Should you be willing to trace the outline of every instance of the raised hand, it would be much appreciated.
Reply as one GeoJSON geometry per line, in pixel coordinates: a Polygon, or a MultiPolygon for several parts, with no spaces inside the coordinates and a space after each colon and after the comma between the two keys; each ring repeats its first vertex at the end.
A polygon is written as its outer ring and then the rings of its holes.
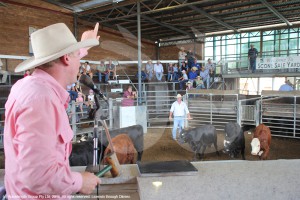
{"type": "Polygon", "coordinates": [[[82,34],[81,41],[88,39],[95,39],[99,40],[100,36],[98,35],[99,23],[97,22],[95,26],[94,30],[90,30],[86,31],[82,34]]]}

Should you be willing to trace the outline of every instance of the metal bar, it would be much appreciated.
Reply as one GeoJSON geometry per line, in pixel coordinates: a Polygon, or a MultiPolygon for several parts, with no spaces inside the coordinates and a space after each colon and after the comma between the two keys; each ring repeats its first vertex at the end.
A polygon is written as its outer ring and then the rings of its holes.
{"type": "Polygon", "coordinates": [[[76,139],[76,134],[77,130],[76,121],[76,110],[75,101],[72,101],[71,104],[71,115],[72,113],[71,120],[72,130],[74,135],[73,140],[75,143],[76,139]]]}
{"type": "Polygon", "coordinates": [[[210,124],[212,124],[212,94],[210,94],[210,124]]]}
{"type": "Polygon", "coordinates": [[[263,4],[272,12],[279,18],[289,26],[290,26],[294,25],[286,19],[282,14],[281,16],[281,13],[276,10],[270,3],[265,0],[260,0],[262,3],[263,4]]]}
{"type": "Polygon", "coordinates": [[[295,95],[294,100],[294,127],[293,132],[295,138],[296,136],[296,123],[297,109],[297,98],[295,95]]]}
{"type": "Polygon", "coordinates": [[[141,97],[142,93],[141,79],[141,65],[142,67],[141,58],[141,28],[140,11],[140,0],[137,0],[137,19],[138,35],[138,105],[141,105],[141,97]]]}
{"type": "MultiPolygon", "coordinates": [[[[167,10],[178,9],[184,7],[186,7],[190,5],[195,5],[202,4],[208,2],[216,1],[217,3],[217,0],[205,0],[201,1],[198,1],[190,3],[186,3],[182,1],[180,5],[165,7],[157,9],[155,9],[155,8],[149,11],[146,11],[139,13],[143,16],[150,14],[167,10]]],[[[127,15],[120,17],[115,18],[110,18],[106,20],[101,21],[98,23],[110,22],[108,21],[113,21],[126,18],[134,17],[138,14],[133,12],[133,14],[127,15]]],[[[88,11],[79,13],[81,17],[87,15],[86,13],[90,12],[88,11]]],[[[125,10],[127,10],[127,8],[126,7],[118,6],[118,8],[125,10]]],[[[116,8],[114,7],[105,10],[110,10],[116,8]]],[[[93,11],[93,13],[97,13],[99,11],[93,11]]],[[[133,3],[132,1],[131,5],[133,3]]],[[[129,3],[128,5],[130,5],[129,3]]],[[[105,11],[104,9],[103,11],[105,11]]]]}
{"type": "MultiPolygon", "coordinates": [[[[191,5],[187,6],[194,10],[203,15],[214,21],[223,26],[231,30],[235,30],[233,31],[238,32],[238,30],[232,26],[226,23],[210,14],[203,10],[193,5],[191,5]]],[[[183,0],[178,0],[181,1],[183,0]]]]}
{"type": "Polygon", "coordinates": [[[114,124],[113,119],[113,99],[111,98],[110,97],[108,101],[109,109],[108,107],[109,113],[109,128],[112,129],[113,127],[113,122],[114,124]]]}

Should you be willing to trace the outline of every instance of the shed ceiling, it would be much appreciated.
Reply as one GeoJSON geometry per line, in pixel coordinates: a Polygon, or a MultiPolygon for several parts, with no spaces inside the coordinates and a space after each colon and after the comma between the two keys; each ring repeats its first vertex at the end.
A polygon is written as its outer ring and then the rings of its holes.
{"type": "MultiPolygon", "coordinates": [[[[162,40],[169,40],[183,38],[190,38],[190,39],[214,32],[221,32],[225,31],[236,32],[242,31],[246,28],[266,27],[273,25],[280,24],[287,27],[296,27],[300,25],[300,17],[299,13],[300,7],[300,0],[140,0],[141,16],[141,33],[142,37],[153,41],[162,40]]],[[[43,0],[45,1],[73,11],[78,17],[78,22],[84,24],[99,22],[102,26],[111,28],[137,36],[137,0],[43,0]]]]}

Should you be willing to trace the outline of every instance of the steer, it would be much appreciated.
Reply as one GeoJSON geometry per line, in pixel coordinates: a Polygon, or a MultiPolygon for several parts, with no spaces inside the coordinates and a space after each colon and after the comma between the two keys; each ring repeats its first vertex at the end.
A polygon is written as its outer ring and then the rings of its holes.
{"type": "MultiPolygon", "coordinates": [[[[112,137],[112,142],[114,150],[117,156],[118,160],[120,164],[133,164],[136,162],[135,158],[135,154],[137,153],[131,140],[129,136],[125,134],[121,134],[117,136],[113,138],[112,137]]],[[[111,152],[110,146],[108,146],[105,151],[104,153],[104,157],[111,152]]]]}
{"type": "Polygon", "coordinates": [[[251,154],[254,155],[258,155],[260,159],[264,160],[268,158],[270,148],[271,138],[271,132],[269,128],[263,124],[260,124],[260,125],[256,127],[251,144],[252,149],[251,154]]]}
{"type": "MultiPolygon", "coordinates": [[[[109,131],[111,138],[115,137],[118,135],[122,134],[126,134],[129,136],[133,143],[135,148],[138,153],[137,156],[137,160],[140,161],[141,161],[144,147],[144,136],[143,127],[140,125],[135,125],[131,126],[118,129],[110,130],[109,131]]],[[[101,138],[99,138],[100,143],[101,143],[105,146],[103,147],[107,147],[108,143],[107,140],[106,135],[103,131],[103,135],[102,142],[101,141],[100,142],[101,138]]]]}
{"type": "Polygon", "coordinates": [[[216,153],[219,157],[219,153],[217,147],[217,136],[215,127],[212,125],[205,125],[203,126],[194,128],[187,130],[182,130],[179,136],[178,142],[181,144],[186,143],[188,143],[193,151],[194,151],[194,160],[196,160],[197,156],[202,160],[204,156],[204,152],[205,152],[207,146],[210,145],[214,144],[214,146],[216,150],[216,153]]]}
{"type": "MultiPolygon", "coordinates": [[[[85,166],[93,164],[93,142],[92,138],[87,138],[87,142],[81,139],[81,143],[74,143],[73,145],[72,152],[69,159],[71,167],[72,166],[85,166]]],[[[133,125],[135,126],[131,126],[123,128],[112,130],[109,131],[110,134],[112,139],[118,135],[126,133],[130,138],[133,143],[134,147],[138,153],[137,160],[140,161],[142,157],[144,146],[144,138],[143,127],[140,125],[133,125]]],[[[99,137],[98,149],[99,148],[98,154],[98,158],[102,160],[104,153],[104,151],[108,145],[107,139],[106,136],[105,131],[102,131],[102,138],[100,134],[99,137]],[[101,144],[102,141],[102,146],[101,144]]]]}
{"type": "Polygon", "coordinates": [[[229,122],[225,125],[224,132],[225,130],[224,148],[223,152],[229,154],[230,157],[233,158],[237,158],[239,153],[241,153],[243,161],[244,159],[245,161],[245,140],[243,128],[240,127],[240,125],[234,122],[229,122]]]}
{"type": "Polygon", "coordinates": [[[93,164],[93,141],[91,140],[87,140],[89,141],[83,141],[79,143],[74,143],[72,148],[72,152],[69,158],[70,166],[85,166],[93,164]]]}

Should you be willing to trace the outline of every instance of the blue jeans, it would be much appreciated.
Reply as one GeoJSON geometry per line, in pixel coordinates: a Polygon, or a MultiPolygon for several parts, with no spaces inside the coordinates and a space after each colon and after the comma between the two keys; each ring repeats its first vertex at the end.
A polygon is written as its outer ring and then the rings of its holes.
{"type": "Polygon", "coordinates": [[[173,75],[172,72],[168,72],[168,75],[167,80],[170,81],[170,79],[172,76],[173,75]]]}
{"type": "Polygon", "coordinates": [[[106,77],[105,78],[106,83],[108,79],[108,74],[97,72],[96,74],[98,75],[98,79],[101,84],[102,80],[102,76],[106,77]]]}
{"type": "Polygon", "coordinates": [[[205,88],[204,84],[200,84],[195,88],[198,89],[205,89],[205,88]]]}
{"type": "Polygon", "coordinates": [[[206,78],[204,81],[203,79],[204,86],[206,82],[206,88],[209,89],[210,85],[210,77],[206,78]]]}
{"type": "Polygon", "coordinates": [[[187,80],[182,80],[178,82],[180,83],[179,84],[180,90],[183,90],[184,88],[185,83],[189,81],[187,80]]]}
{"type": "Polygon", "coordinates": [[[255,73],[256,69],[256,59],[250,59],[250,68],[252,69],[252,73],[255,73]]]}
{"type": "Polygon", "coordinates": [[[148,74],[146,72],[146,74],[148,80],[152,80],[153,74],[151,70],[148,74]]]}
{"type": "Polygon", "coordinates": [[[162,72],[156,72],[156,77],[158,81],[161,81],[163,74],[162,72]]]}
{"type": "Polygon", "coordinates": [[[176,134],[178,126],[179,126],[179,134],[184,127],[184,117],[176,117],[175,115],[174,120],[174,122],[173,126],[172,135],[173,139],[176,139],[176,134]]]}
{"type": "Polygon", "coordinates": [[[108,80],[110,77],[111,75],[114,79],[116,77],[113,77],[114,73],[112,72],[110,72],[106,74],[105,78],[105,82],[108,82],[108,80]]]}
{"type": "Polygon", "coordinates": [[[173,81],[177,81],[178,79],[178,72],[173,72],[173,81]]]}

